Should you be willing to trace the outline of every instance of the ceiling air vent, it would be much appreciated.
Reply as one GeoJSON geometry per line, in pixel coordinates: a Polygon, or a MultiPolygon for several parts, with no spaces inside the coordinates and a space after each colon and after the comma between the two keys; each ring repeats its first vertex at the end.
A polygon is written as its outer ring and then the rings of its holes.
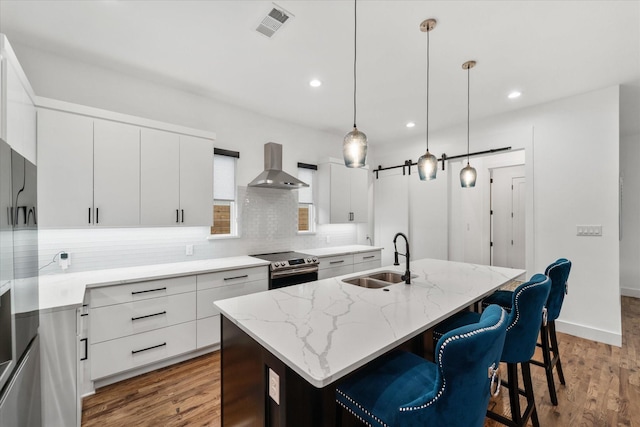
{"type": "Polygon", "coordinates": [[[279,6],[274,3],[272,8],[257,27],[256,31],[270,38],[291,18],[293,17],[293,15],[279,6]]]}

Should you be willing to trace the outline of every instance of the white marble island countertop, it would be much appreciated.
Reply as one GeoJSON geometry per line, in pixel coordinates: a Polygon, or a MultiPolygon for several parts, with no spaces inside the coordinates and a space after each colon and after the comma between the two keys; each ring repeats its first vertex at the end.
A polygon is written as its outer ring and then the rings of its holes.
{"type": "MultiPolygon", "coordinates": [[[[524,274],[524,270],[495,267],[428,259],[411,261],[411,273],[417,275],[409,286],[401,282],[382,289],[370,289],[344,283],[342,279],[366,274],[362,272],[214,302],[225,316],[260,344],[315,387],[323,387],[340,378],[433,326],[443,319],[512,280],[524,274]]],[[[405,266],[389,266],[369,271],[393,270],[402,273],[405,266]]]]}
{"type": "Polygon", "coordinates": [[[64,309],[82,306],[86,288],[125,284],[135,282],[198,274],[256,266],[268,266],[270,262],[247,256],[232,257],[172,263],[149,265],[133,267],[97,270],[82,272],[39,276],[39,310],[64,309]]]}

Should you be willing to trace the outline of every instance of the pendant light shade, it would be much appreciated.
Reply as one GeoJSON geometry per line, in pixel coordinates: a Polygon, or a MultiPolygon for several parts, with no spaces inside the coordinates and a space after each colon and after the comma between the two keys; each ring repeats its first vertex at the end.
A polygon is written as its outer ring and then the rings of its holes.
{"type": "Polygon", "coordinates": [[[429,152],[429,64],[429,32],[435,28],[437,21],[434,19],[427,19],[420,24],[420,31],[427,33],[426,54],[426,150],[425,154],[420,157],[418,161],[418,168],[419,176],[421,181],[432,180],[436,178],[437,168],[437,158],[429,152]]]}
{"type": "Polygon", "coordinates": [[[476,61],[466,61],[462,66],[463,69],[467,70],[468,77],[467,92],[468,97],[467,98],[467,165],[461,170],[460,175],[461,186],[464,188],[475,187],[477,175],[476,169],[469,165],[469,127],[470,119],[469,121],[470,113],[469,115],[470,109],[470,69],[476,65],[476,61]]]}
{"type": "Polygon", "coordinates": [[[354,0],[354,67],[353,78],[354,82],[353,103],[353,130],[345,135],[343,143],[343,157],[346,166],[352,168],[359,168],[365,166],[367,150],[367,138],[365,134],[357,129],[356,122],[356,95],[357,81],[356,77],[357,65],[357,0],[354,0]]]}
{"type": "Polygon", "coordinates": [[[351,168],[359,168],[365,166],[367,150],[367,138],[365,134],[357,129],[354,124],[353,130],[345,135],[343,145],[343,154],[345,165],[351,168]]]}

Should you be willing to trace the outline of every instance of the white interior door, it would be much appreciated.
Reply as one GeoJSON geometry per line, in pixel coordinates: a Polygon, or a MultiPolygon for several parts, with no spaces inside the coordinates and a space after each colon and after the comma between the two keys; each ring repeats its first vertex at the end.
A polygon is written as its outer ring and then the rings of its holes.
{"type": "Polygon", "coordinates": [[[526,195],[526,182],[524,177],[514,177],[512,180],[512,210],[513,214],[512,223],[512,246],[509,252],[510,257],[509,262],[511,267],[525,269],[525,217],[526,195]]]}
{"type": "Polygon", "coordinates": [[[525,190],[524,165],[496,168],[491,170],[491,236],[492,248],[491,265],[515,268],[524,268],[525,262],[525,199],[526,195],[525,190]]]}
{"type": "MultiPolygon", "coordinates": [[[[408,234],[409,225],[408,218],[408,184],[407,182],[408,176],[402,176],[402,170],[398,169],[390,172],[380,173],[378,179],[374,179],[375,219],[375,246],[383,247],[381,265],[391,265],[394,260],[394,254],[393,239],[396,233],[401,232],[408,234]]],[[[404,247],[398,248],[400,252],[404,253],[404,247]]],[[[405,243],[400,239],[403,245],[405,243]]]]}

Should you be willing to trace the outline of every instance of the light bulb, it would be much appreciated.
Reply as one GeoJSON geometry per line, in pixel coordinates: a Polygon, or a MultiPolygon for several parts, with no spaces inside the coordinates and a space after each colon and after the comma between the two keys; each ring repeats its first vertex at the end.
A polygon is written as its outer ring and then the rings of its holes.
{"type": "Polygon", "coordinates": [[[436,157],[427,150],[425,154],[419,158],[418,163],[418,169],[420,180],[422,181],[435,179],[437,171],[437,161],[436,157]]]}
{"type": "Polygon", "coordinates": [[[476,169],[472,167],[469,164],[461,170],[460,175],[461,186],[464,188],[475,187],[477,175],[476,169]]]}
{"type": "Polygon", "coordinates": [[[345,165],[351,168],[357,168],[365,166],[367,150],[367,138],[365,134],[354,127],[354,130],[345,135],[343,145],[343,154],[345,165]]]}

